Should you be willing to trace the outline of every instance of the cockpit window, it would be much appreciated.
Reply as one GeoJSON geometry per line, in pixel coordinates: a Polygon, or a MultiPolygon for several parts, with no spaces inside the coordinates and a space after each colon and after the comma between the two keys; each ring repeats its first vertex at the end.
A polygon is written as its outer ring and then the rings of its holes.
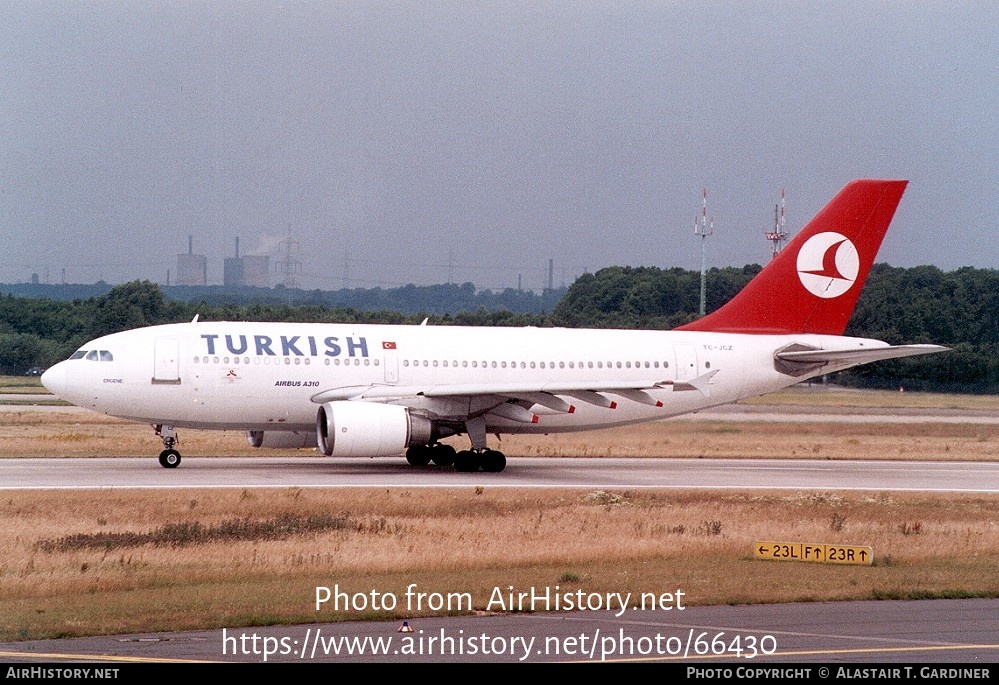
{"type": "Polygon", "coordinates": [[[92,350],[88,352],[87,350],[79,350],[70,357],[70,360],[84,358],[89,361],[113,362],[113,354],[107,350],[92,350]]]}

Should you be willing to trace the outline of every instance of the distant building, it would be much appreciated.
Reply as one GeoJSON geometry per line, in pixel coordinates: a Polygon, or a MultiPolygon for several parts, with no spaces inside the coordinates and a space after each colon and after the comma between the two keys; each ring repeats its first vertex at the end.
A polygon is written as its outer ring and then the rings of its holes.
{"type": "Polygon", "coordinates": [[[245,286],[266,288],[270,288],[270,257],[265,255],[251,255],[240,257],[239,252],[239,239],[237,236],[235,244],[236,249],[234,258],[224,258],[223,285],[237,287],[245,286]]]}
{"type": "Polygon", "coordinates": [[[183,254],[177,254],[177,268],[176,285],[203,286],[207,285],[207,259],[205,255],[183,254]]]}
{"type": "Polygon", "coordinates": [[[203,286],[207,285],[207,258],[203,255],[197,255],[193,254],[193,235],[189,235],[189,249],[187,254],[178,254],[177,259],[177,270],[176,285],[203,286]]]}

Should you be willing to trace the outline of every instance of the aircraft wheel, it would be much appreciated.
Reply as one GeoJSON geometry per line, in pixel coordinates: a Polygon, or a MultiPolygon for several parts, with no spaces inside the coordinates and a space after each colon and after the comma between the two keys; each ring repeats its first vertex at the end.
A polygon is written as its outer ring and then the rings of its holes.
{"type": "Polygon", "coordinates": [[[452,466],[455,463],[456,451],[452,446],[438,443],[431,448],[431,459],[435,465],[442,467],[452,466]]]}
{"type": "Polygon", "coordinates": [[[480,466],[480,458],[478,454],[469,450],[464,450],[456,453],[454,463],[455,471],[464,472],[474,472],[479,470],[480,466]]]}
{"type": "Polygon", "coordinates": [[[406,453],[406,458],[409,463],[414,466],[425,466],[430,462],[432,453],[430,448],[426,446],[413,446],[408,449],[406,453]]]}
{"type": "Polygon", "coordinates": [[[166,449],[161,452],[159,456],[159,462],[162,467],[171,469],[179,466],[181,462],[181,456],[178,451],[171,449],[166,449]]]}
{"type": "Polygon", "coordinates": [[[506,458],[503,453],[495,450],[486,450],[481,456],[482,469],[486,472],[498,473],[504,471],[506,464],[506,458]]]}

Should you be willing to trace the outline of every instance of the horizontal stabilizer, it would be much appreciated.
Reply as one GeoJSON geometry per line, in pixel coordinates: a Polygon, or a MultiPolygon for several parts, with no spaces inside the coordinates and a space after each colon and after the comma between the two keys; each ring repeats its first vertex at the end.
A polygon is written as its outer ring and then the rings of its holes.
{"type": "Polygon", "coordinates": [[[860,347],[850,349],[830,350],[798,350],[778,351],[775,356],[780,360],[805,365],[828,364],[840,364],[857,365],[882,360],[943,352],[951,349],[943,346],[928,344],[914,344],[909,345],[878,347],[874,348],[860,347]]]}

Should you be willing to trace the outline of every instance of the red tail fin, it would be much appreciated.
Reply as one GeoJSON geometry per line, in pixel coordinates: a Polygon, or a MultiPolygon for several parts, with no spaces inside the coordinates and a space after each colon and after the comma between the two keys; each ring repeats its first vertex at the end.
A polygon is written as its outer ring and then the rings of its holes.
{"type": "Polygon", "coordinates": [[[677,330],[773,334],[797,333],[842,334],[852,313],[866,278],[907,184],[898,180],[858,180],[847,184],[739,294],[719,309],[677,330]]]}

